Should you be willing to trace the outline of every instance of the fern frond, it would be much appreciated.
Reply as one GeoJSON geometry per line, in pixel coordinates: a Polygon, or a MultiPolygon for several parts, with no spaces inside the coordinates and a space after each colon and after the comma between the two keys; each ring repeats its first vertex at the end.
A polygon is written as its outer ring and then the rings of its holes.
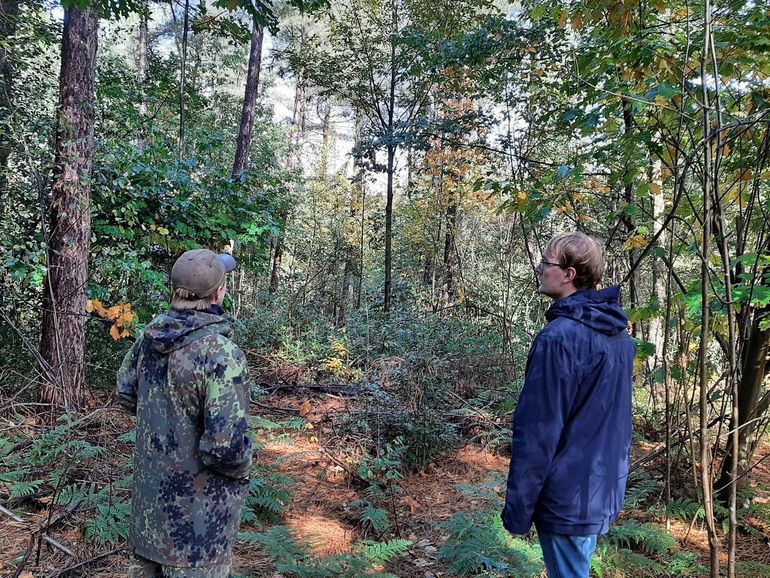
{"type": "Polygon", "coordinates": [[[116,544],[127,539],[129,522],[131,515],[131,504],[120,500],[114,500],[105,504],[97,504],[97,515],[86,523],[84,535],[87,539],[92,541],[101,546],[116,544]]]}
{"type": "Polygon", "coordinates": [[[744,578],[765,578],[770,575],[770,565],[769,565],[754,561],[748,561],[744,562],[738,562],[736,570],[736,574],[744,578]]]}
{"type": "Polygon", "coordinates": [[[694,519],[694,518],[701,519],[706,515],[702,505],[694,501],[687,498],[673,498],[668,504],[668,511],[671,516],[687,521],[694,519]]]}
{"type": "Polygon", "coordinates": [[[0,482],[12,483],[20,481],[30,473],[28,469],[19,469],[21,470],[16,470],[0,473],[0,482]]]}
{"type": "Polygon", "coordinates": [[[10,439],[0,435],[0,457],[5,457],[11,450],[15,446],[14,442],[10,439]]]}
{"type": "Polygon", "coordinates": [[[671,554],[676,548],[676,539],[664,529],[657,525],[650,523],[641,524],[635,520],[629,520],[611,527],[608,537],[613,543],[630,548],[636,547],[649,554],[661,556],[671,554]]]}
{"type": "Polygon", "coordinates": [[[19,481],[12,484],[10,490],[10,496],[13,498],[23,498],[36,492],[44,482],[44,480],[34,480],[30,481],[19,481]]]}
{"type": "Polygon", "coordinates": [[[626,492],[625,505],[626,508],[634,508],[642,506],[650,497],[660,491],[660,483],[653,479],[645,477],[632,484],[630,482],[626,492]]]}
{"type": "Polygon", "coordinates": [[[388,529],[389,525],[387,513],[385,510],[371,505],[367,505],[362,509],[360,517],[361,523],[365,526],[367,525],[377,532],[383,532],[388,529]]]}
{"type": "Polygon", "coordinates": [[[411,540],[398,539],[394,539],[387,542],[383,542],[363,541],[361,544],[360,553],[370,562],[374,564],[383,564],[403,554],[409,550],[413,544],[411,540]]]}

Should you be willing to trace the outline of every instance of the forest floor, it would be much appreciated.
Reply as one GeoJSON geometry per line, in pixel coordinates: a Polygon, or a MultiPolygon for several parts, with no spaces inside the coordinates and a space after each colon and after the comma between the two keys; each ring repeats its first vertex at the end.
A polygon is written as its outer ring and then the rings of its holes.
{"type": "MultiPolygon", "coordinates": [[[[264,406],[302,410],[310,426],[277,436],[262,436],[260,441],[264,446],[257,459],[260,464],[271,464],[293,480],[293,500],[282,515],[281,523],[291,528],[296,537],[309,543],[314,554],[321,557],[349,551],[357,540],[378,538],[364,533],[348,505],[362,497],[366,487],[355,474],[355,442],[337,433],[335,423],[356,408],[356,397],[298,390],[293,392],[277,392],[259,400],[263,408],[252,406],[252,414],[265,415],[264,406]]],[[[388,564],[385,570],[403,578],[448,578],[448,564],[437,557],[447,534],[436,525],[456,513],[477,508],[478,504],[458,489],[459,485],[479,485],[501,479],[507,471],[507,457],[492,449],[469,444],[437,459],[419,472],[406,475],[400,483],[401,491],[388,507],[393,535],[413,541],[410,551],[388,564]]],[[[77,509],[59,518],[62,506],[50,507],[52,497],[33,493],[24,499],[2,501],[24,520],[20,522],[0,512],[0,576],[20,578],[58,578],[62,576],[124,577],[130,559],[125,549],[111,545],[98,546],[84,537],[84,519],[77,509]],[[47,535],[70,553],[33,539],[33,532],[54,514],[47,535]]],[[[79,433],[108,450],[91,471],[79,472],[84,481],[108,480],[115,476],[130,458],[131,446],[119,438],[132,427],[132,419],[120,412],[106,393],[93,401],[92,413],[83,418],[79,433]]],[[[708,540],[703,522],[687,523],[673,520],[670,529],[682,550],[698,553],[701,563],[708,566],[708,540]]],[[[234,572],[260,578],[281,578],[268,558],[243,543],[235,547],[234,572]]],[[[770,528],[758,525],[759,532],[741,532],[738,542],[738,560],[770,564],[770,528]]],[[[3,417],[0,434],[7,436],[20,428],[29,437],[45,428],[29,413],[27,419],[19,423],[3,417]]],[[[761,488],[770,489],[770,459],[757,466],[752,478],[761,488]]],[[[624,511],[623,517],[650,521],[649,512],[624,511]]],[[[645,454],[652,448],[635,447],[635,458],[645,454]]],[[[770,447],[762,447],[757,459],[770,454],[770,447]]],[[[758,500],[770,501],[770,492],[759,493],[758,500]]],[[[12,400],[0,400],[0,407],[8,408],[12,400]]]]}

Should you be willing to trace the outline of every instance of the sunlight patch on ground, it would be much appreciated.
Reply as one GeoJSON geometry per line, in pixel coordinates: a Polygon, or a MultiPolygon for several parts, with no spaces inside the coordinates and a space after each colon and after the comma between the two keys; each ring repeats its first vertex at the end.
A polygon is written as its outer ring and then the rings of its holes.
{"type": "Polygon", "coordinates": [[[286,524],[292,531],[298,540],[308,544],[313,554],[323,557],[346,552],[350,552],[353,542],[354,534],[351,528],[332,518],[318,514],[307,514],[297,513],[286,519],[286,524]]]}

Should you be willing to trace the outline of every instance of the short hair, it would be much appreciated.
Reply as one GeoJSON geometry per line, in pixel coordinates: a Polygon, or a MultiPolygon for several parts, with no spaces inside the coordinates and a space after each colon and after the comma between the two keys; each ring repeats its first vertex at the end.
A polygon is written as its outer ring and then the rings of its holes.
{"type": "Polygon", "coordinates": [[[546,250],[561,266],[574,268],[576,272],[574,284],[577,289],[595,289],[601,280],[604,272],[604,260],[602,247],[597,240],[581,232],[569,232],[557,235],[549,241],[546,250]]]}
{"type": "Polygon", "coordinates": [[[222,284],[210,295],[202,298],[198,298],[196,293],[182,288],[172,288],[170,308],[182,311],[187,310],[205,310],[210,308],[214,303],[214,298],[217,291],[226,285],[226,280],[223,280],[222,284]]]}

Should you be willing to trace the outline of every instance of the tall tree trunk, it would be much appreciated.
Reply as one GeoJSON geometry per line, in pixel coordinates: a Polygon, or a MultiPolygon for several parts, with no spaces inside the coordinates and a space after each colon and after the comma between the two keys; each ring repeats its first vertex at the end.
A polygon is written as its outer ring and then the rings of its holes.
{"type": "MultiPolygon", "coordinates": [[[[300,75],[296,84],[292,118],[292,149],[288,163],[289,170],[293,169],[298,161],[299,150],[305,127],[306,90],[304,78],[300,75]]],[[[280,283],[285,231],[289,215],[288,206],[279,210],[278,220],[284,224],[284,232],[275,241],[269,285],[269,293],[274,294],[277,290],[280,283]]]]}
{"type": "MultiPolygon", "coordinates": [[[[655,256],[653,263],[653,291],[661,310],[659,314],[651,319],[649,328],[650,340],[655,346],[655,356],[650,360],[653,365],[653,369],[663,367],[663,362],[665,335],[666,328],[662,309],[668,298],[666,289],[667,269],[664,260],[659,256],[655,256]]],[[[657,235],[662,228],[665,217],[665,196],[663,192],[663,181],[661,173],[661,161],[655,161],[650,168],[650,186],[653,198],[653,235],[657,235]]],[[[667,247],[667,232],[662,230],[656,245],[665,251],[667,247]]]]}
{"type": "Polygon", "coordinates": [[[90,209],[90,182],[92,167],[94,124],[94,96],[98,34],[98,16],[95,8],[74,8],[65,12],[62,48],[58,126],[56,141],[56,174],[52,190],[47,276],[44,291],[41,352],[57,377],[58,383],[47,383],[40,389],[40,400],[68,410],[82,408],[84,401],[85,310],[87,295],[88,264],[91,228],[90,209]]]}
{"type": "Polygon", "coordinates": [[[141,122],[140,133],[135,143],[138,148],[143,150],[147,145],[146,136],[149,128],[145,124],[148,117],[148,109],[146,97],[146,88],[148,73],[148,47],[149,43],[148,24],[148,7],[146,2],[145,2],[140,13],[139,33],[138,44],[138,79],[140,91],[139,113],[141,122]]]}
{"type": "Polygon", "coordinates": [[[393,188],[395,145],[389,144],[387,147],[387,178],[386,201],[385,253],[384,309],[385,313],[391,311],[392,289],[392,236],[393,214],[393,200],[394,192],[393,188]]]}
{"type": "Polygon", "coordinates": [[[19,0],[1,0],[0,5],[0,190],[5,188],[5,171],[11,151],[11,144],[7,136],[8,132],[3,126],[10,122],[9,115],[12,107],[13,85],[14,72],[11,56],[6,49],[9,44],[5,41],[15,33],[19,10],[19,0]]]}
{"type": "MultiPolygon", "coordinates": [[[[700,471],[702,487],[702,493],[710,552],[710,578],[719,578],[719,554],[720,546],[714,517],[711,443],[708,430],[709,419],[708,412],[709,369],[708,356],[708,343],[710,332],[710,297],[711,285],[709,277],[709,261],[711,252],[712,218],[712,208],[711,199],[713,174],[711,140],[707,138],[711,131],[711,127],[708,84],[704,80],[702,84],[703,128],[704,139],[703,152],[703,180],[702,185],[703,207],[702,256],[701,271],[702,313],[699,352],[699,411],[700,427],[699,431],[700,451],[700,471]]],[[[704,8],[704,47],[701,63],[701,79],[706,79],[708,72],[707,66],[711,33],[711,15],[710,0],[706,0],[704,8]]]]}
{"type": "MultiPolygon", "coordinates": [[[[634,124],[631,101],[623,97],[622,102],[622,106],[624,122],[624,135],[629,139],[633,138],[634,124]]],[[[639,306],[637,275],[635,270],[630,276],[628,282],[630,307],[635,308],[639,306]]],[[[633,206],[634,202],[634,188],[629,173],[631,169],[627,166],[625,170],[624,201],[627,206],[633,206]]],[[[625,226],[626,232],[629,237],[635,233],[636,227],[630,215],[622,212],[621,220],[625,226]]],[[[630,267],[636,262],[638,251],[632,249],[627,252],[628,262],[630,267]]],[[[632,322],[632,333],[635,338],[642,338],[639,322],[632,322]]]]}
{"type": "Polygon", "coordinates": [[[232,172],[232,179],[238,179],[243,171],[248,167],[255,112],[256,101],[258,93],[264,33],[263,29],[254,22],[252,26],[252,33],[243,106],[234,162],[232,172]]]}
{"type": "MultiPolygon", "coordinates": [[[[184,7],[181,52],[181,63],[179,93],[179,127],[178,150],[178,156],[180,160],[184,157],[185,145],[185,113],[186,91],[186,79],[187,57],[188,41],[189,19],[189,0],[185,0],[184,7]]],[[[172,2],[172,12],[174,10],[172,2]]]]}
{"type": "Polygon", "coordinates": [[[447,193],[447,202],[445,218],[445,238],[443,259],[444,273],[444,282],[442,288],[442,307],[447,307],[451,305],[455,297],[455,269],[456,265],[455,252],[455,231],[457,215],[457,193],[454,186],[449,186],[447,193]]]}

